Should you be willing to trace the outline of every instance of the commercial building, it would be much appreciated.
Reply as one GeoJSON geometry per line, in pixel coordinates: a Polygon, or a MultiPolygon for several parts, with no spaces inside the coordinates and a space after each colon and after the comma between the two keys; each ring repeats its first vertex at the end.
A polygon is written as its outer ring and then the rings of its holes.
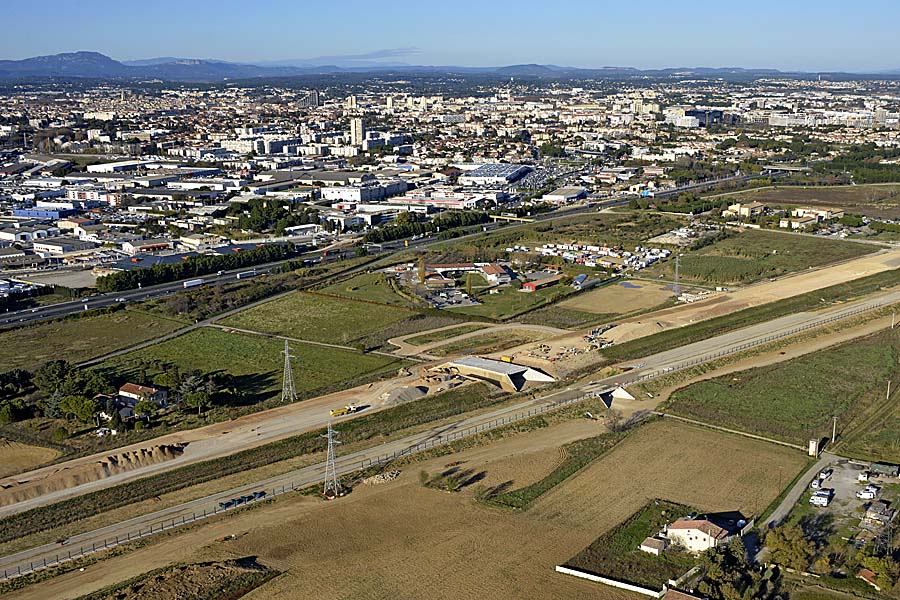
{"type": "Polygon", "coordinates": [[[463,185],[488,186],[507,185],[517,180],[522,177],[532,169],[528,166],[517,164],[501,164],[489,164],[483,165],[459,177],[459,183],[463,185]]]}

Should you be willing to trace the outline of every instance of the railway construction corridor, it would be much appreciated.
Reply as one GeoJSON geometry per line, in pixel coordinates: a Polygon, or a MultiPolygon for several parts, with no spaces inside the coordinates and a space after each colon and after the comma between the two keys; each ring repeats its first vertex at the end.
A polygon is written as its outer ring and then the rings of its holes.
{"type": "MultiPolygon", "coordinates": [[[[627,372],[579,387],[569,388],[472,417],[464,417],[448,425],[434,428],[371,448],[341,456],[337,460],[338,472],[344,474],[378,463],[497,427],[575,402],[589,395],[658,376],[831,323],[900,302],[900,291],[891,291],[816,313],[798,313],[629,362],[640,366],[627,372]]],[[[321,483],[324,475],[324,464],[306,467],[251,484],[228,490],[71,537],[65,545],[47,544],[0,558],[0,580],[17,576],[125,542],[221,513],[220,503],[258,491],[266,491],[268,496],[321,483]]],[[[321,426],[329,419],[322,413],[318,418],[321,426]]],[[[173,469],[184,463],[172,461],[173,469]]]]}

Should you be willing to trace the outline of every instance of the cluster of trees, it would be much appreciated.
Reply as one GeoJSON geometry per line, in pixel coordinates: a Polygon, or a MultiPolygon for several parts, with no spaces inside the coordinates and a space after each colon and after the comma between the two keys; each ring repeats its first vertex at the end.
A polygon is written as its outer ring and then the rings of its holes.
{"type": "Polygon", "coordinates": [[[694,181],[705,180],[710,178],[727,176],[733,174],[733,167],[724,165],[715,165],[711,163],[687,158],[679,158],[672,170],[667,173],[667,177],[675,181],[679,186],[694,181]]]}
{"type": "Polygon", "coordinates": [[[447,211],[437,216],[432,220],[423,222],[418,220],[418,215],[410,212],[400,213],[392,223],[368,232],[364,237],[364,241],[368,243],[381,243],[410,237],[414,235],[420,235],[432,233],[439,230],[443,232],[450,229],[486,223],[491,219],[486,212],[478,211],[447,211]]]}
{"type": "Polygon", "coordinates": [[[220,270],[229,270],[287,259],[299,253],[303,248],[288,243],[286,244],[268,244],[246,251],[220,255],[203,255],[191,257],[179,263],[169,264],[160,264],[147,268],[138,268],[120,272],[98,278],[97,289],[101,292],[113,292],[169,282],[214,273],[220,270]]]}
{"type": "Polygon", "coordinates": [[[307,224],[316,224],[320,222],[318,209],[306,206],[293,211],[287,203],[269,198],[261,198],[253,199],[246,205],[232,204],[227,211],[229,215],[238,217],[237,224],[239,228],[256,232],[274,231],[275,235],[283,235],[285,229],[293,226],[307,224]]]}
{"type": "Polygon", "coordinates": [[[875,573],[876,583],[884,589],[891,588],[900,578],[900,563],[890,554],[877,555],[870,544],[858,550],[845,544],[827,544],[830,523],[807,519],[798,524],[786,524],[771,530],[766,534],[765,543],[770,552],[772,562],[803,572],[813,570],[823,575],[829,575],[838,570],[854,574],[863,567],[875,573]]]}
{"type": "Polygon", "coordinates": [[[702,559],[706,574],[698,586],[698,591],[706,597],[716,600],[737,600],[752,599],[774,600],[782,597],[779,593],[777,575],[773,573],[762,573],[749,562],[745,546],[740,539],[736,538],[726,545],[704,553],[702,559]]]}
{"type": "Polygon", "coordinates": [[[693,193],[684,193],[672,198],[646,198],[634,199],[629,202],[629,207],[635,209],[648,209],[651,205],[662,211],[689,214],[698,214],[716,209],[722,209],[733,203],[733,199],[720,197],[714,198],[705,198],[693,193]]]}
{"type": "Polygon", "coordinates": [[[540,157],[558,158],[566,156],[566,153],[564,147],[558,144],[548,142],[544,142],[539,148],[540,157]]]}
{"type": "Polygon", "coordinates": [[[900,232],[900,224],[888,223],[878,221],[874,221],[869,223],[868,227],[872,230],[878,232],[900,232]]]}
{"type": "Polygon", "coordinates": [[[858,184],[900,182],[900,165],[881,162],[886,159],[900,158],[900,149],[882,148],[870,143],[851,146],[847,151],[828,162],[817,163],[814,167],[813,172],[819,175],[831,176],[835,183],[847,183],[849,179],[847,174],[852,175],[852,181],[858,184]]]}
{"type": "Polygon", "coordinates": [[[162,304],[163,309],[170,315],[185,317],[200,320],[265,298],[287,289],[287,283],[283,277],[275,278],[271,277],[263,280],[254,280],[246,284],[231,284],[227,286],[220,284],[192,289],[189,293],[174,294],[166,297],[162,304]]]}

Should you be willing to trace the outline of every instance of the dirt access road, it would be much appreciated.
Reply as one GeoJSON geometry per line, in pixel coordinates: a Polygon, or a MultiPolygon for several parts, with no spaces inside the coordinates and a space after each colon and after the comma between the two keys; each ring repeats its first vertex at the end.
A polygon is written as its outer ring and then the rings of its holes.
{"type": "MultiPolygon", "coordinates": [[[[447,360],[447,357],[429,356],[427,351],[461,341],[504,331],[521,330],[545,333],[555,336],[570,334],[569,330],[548,326],[529,324],[510,323],[491,327],[487,327],[474,331],[423,345],[416,345],[410,344],[405,340],[423,335],[422,332],[401,336],[387,341],[398,348],[393,354],[406,357],[413,356],[435,360],[447,360]]],[[[460,323],[432,330],[425,333],[431,333],[443,330],[453,329],[466,325],[477,325],[482,323],[472,322],[460,323]]]]}

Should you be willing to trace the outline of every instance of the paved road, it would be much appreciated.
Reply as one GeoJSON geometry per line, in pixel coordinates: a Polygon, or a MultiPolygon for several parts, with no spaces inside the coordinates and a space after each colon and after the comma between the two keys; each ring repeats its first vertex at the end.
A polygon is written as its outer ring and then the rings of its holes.
{"type": "Polygon", "coordinates": [[[828,453],[822,453],[818,461],[811,466],[797,481],[779,505],[760,527],[764,530],[778,525],[787,517],[791,510],[796,504],[802,495],[808,488],[813,479],[818,476],[818,473],[831,464],[837,461],[838,456],[828,453]]]}
{"type": "MultiPolygon", "coordinates": [[[[133,302],[151,299],[185,291],[184,285],[185,279],[174,282],[132,290],[94,295],[84,300],[78,300],[0,314],[0,327],[18,327],[41,320],[56,318],[93,309],[103,308],[126,302],[133,302]]],[[[318,249],[290,259],[203,276],[204,285],[233,281],[238,273],[254,270],[260,275],[274,271],[283,263],[305,257],[310,258],[321,255],[322,250],[318,249]]],[[[400,240],[381,244],[379,249],[373,247],[370,254],[387,255],[398,251],[421,249],[445,242],[432,235],[415,240],[400,240]]],[[[659,192],[656,197],[672,196],[687,191],[706,188],[729,182],[747,182],[762,175],[735,176],[713,181],[691,184],[659,192]]],[[[593,206],[581,206],[533,216],[534,221],[550,221],[567,218],[596,210],[593,206]]],[[[485,229],[493,230],[497,225],[463,227],[464,235],[454,238],[455,241],[480,236],[485,229]]],[[[638,196],[628,195],[602,202],[602,209],[623,206],[638,196]]],[[[335,260],[344,252],[322,258],[327,262],[335,260]]],[[[507,230],[528,225],[507,225],[507,230]]]]}
{"type": "MultiPolygon", "coordinates": [[[[827,324],[840,318],[900,301],[900,292],[893,292],[814,315],[803,313],[777,319],[768,323],[654,355],[640,361],[640,367],[626,373],[590,383],[580,388],[570,388],[473,417],[465,417],[451,424],[433,428],[378,447],[343,456],[339,461],[339,470],[344,473],[358,469],[386,454],[411,452],[440,442],[453,435],[461,436],[474,434],[479,429],[498,425],[498,419],[509,421],[524,418],[532,412],[550,409],[562,403],[579,399],[588,394],[606,391],[617,385],[654,377],[700,362],[714,359],[726,352],[736,352],[750,345],[763,343],[775,336],[792,335],[800,327],[810,328],[827,324]]],[[[162,521],[190,520],[198,513],[217,511],[220,502],[258,490],[268,490],[282,486],[304,487],[322,481],[323,465],[315,465],[252,484],[233,489],[72,537],[66,548],[102,545],[112,539],[139,535],[153,525],[157,528],[162,521]]],[[[32,564],[55,560],[61,549],[58,545],[49,544],[0,558],[0,569],[30,569],[32,564]]],[[[773,516],[782,515],[784,507],[790,507],[789,498],[800,488],[798,483],[773,516]]],[[[179,459],[163,466],[169,468],[186,464],[179,459]]],[[[318,413],[319,427],[328,420],[326,414],[318,413]]],[[[297,434],[296,430],[284,432],[284,436],[297,434]]],[[[117,483],[114,476],[102,482],[117,483]]],[[[232,446],[228,453],[241,449],[232,446]]]]}

